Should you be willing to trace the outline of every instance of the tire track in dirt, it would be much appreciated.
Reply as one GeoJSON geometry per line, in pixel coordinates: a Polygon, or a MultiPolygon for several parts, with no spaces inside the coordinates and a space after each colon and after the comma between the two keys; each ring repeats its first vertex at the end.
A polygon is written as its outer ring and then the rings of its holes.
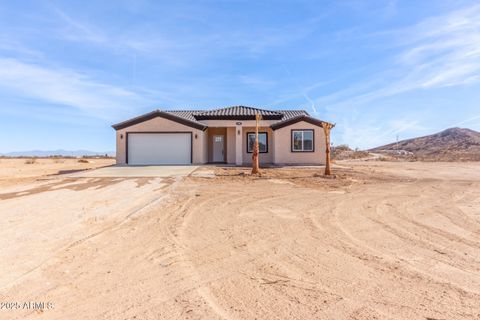
{"type": "MultiPolygon", "coordinates": [[[[384,216],[392,213],[383,211],[378,212],[378,205],[381,205],[382,200],[377,197],[373,197],[365,196],[365,192],[358,200],[354,192],[338,203],[336,203],[336,208],[330,211],[334,216],[318,222],[313,216],[312,219],[318,229],[328,229],[328,233],[332,235],[337,235],[332,238],[331,246],[365,260],[368,264],[381,271],[385,269],[390,270],[402,277],[411,278],[412,284],[419,281],[429,284],[432,280],[431,274],[426,270],[419,268],[408,263],[408,272],[405,268],[405,261],[401,262],[403,266],[399,268],[398,260],[398,256],[381,251],[377,248],[367,244],[363,238],[356,238],[355,234],[350,231],[351,226],[361,225],[367,220],[374,222],[384,231],[390,232],[394,235],[402,242],[406,242],[415,247],[422,247],[422,241],[418,242],[408,237],[409,233],[402,233],[390,223],[384,223],[380,220],[371,217],[373,212],[375,216],[384,216]],[[356,220],[351,219],[351,215],[355,215],[356,220]],[[371,208],[366,211],[365,208],[371,208]],[[351,208],[355,208],[354,212],[351,208]],[[350,223],[354,221],[353,225],[350,223]]],[[[435,281],[438,285],[447,287],[454,290],[461,296],[469,297],[470,301],[476,296],[468,293],[460,287],[454,286],[437,276],[434,276],[435,281]]],[[[424,246],[428,248],[435,248],[434,243],[423,242],[424,246]]],[[[387,200],[391,200],[395,193],[390,190],[387,200]]],[[[372,190],[366,194],[374,194],[376,190],[372,190]]],[[[400,211],[403,209],[399,206],[395,207],[400,211]]],[[[398,194],[405,194],[404,189],[398,194]]]]}
{"type": "MultiPolygon", "coordinates": [[[[122,218],[121,220],[113,222],[104,222],[99,230],[91,233],[63,246],[51,253],[44,259],[34,267],[25,272],[10,282],[3,284],[0,290],[3,290],[13,285],[26,276],[37,270],[57,256],[61,252],[66,251],[104,233],[104,232],[113,230],[121,226],[125,223],[129,221],[131,217],[156,205],[163,201],[167,196],[162,193],[162,195],[153,199],[147,203],[133,209],[122,218]]],[[[109,185],[113,182],[117,184],[126,180],[117,178],[109,179],[100,178],[102,179],[82,179],[78,178],[76,179],[67,179],[59,181],[54,185],[64,188],[67,183],[75,183],[74,190],[81,190],[93,187],[98,189],[98,181],[102,182],[101,188],[109,185]],[[79,183],[79,181],[83,181],[83,183],[79,183]]],[[[52,188],[50,185],[40,192],[56,190],[59,188],[52,188]]],[[[164,185],[161,189],[169,187],[172,183],[171,182],[164,185]]],[[[166,179],[161,179],[160,183],[166,182],[166,179]]],[[[137,180],[135,179],[126,179],[129,180],[137,180]]]]}
{"type": "Polygon", "coordinates": [[[291,180],[243,177],[216,177],[209,179],[191,176],[168,188],[169,197],[121,224],[73,247],[41,271],[38,279],[20,284],[12,291],[34,298],[50,298],[60,303],[57,310],[44,316],[51,319],[106,319],[354,319],[476,319],[479,315],[480,286],[473,280],[467,285],[461,282],[461,273],[452,271],[451,278],[441,276],[449,267],[472,271],[479,266],[477,258],[463,256],[463,250],[470,252],[479,240],[474,232],[478,226],[473,210],[454,210],[461,205],[474,205],[478,196],[468,183],[461,182],[450,184],[454,191],[434,179],[401,180],[348,184],[330,179],[326,187],[319,181],[309,184],[314,178],[291,180]],[[445,254],[436,253],[434,249],[447,248],[445,254]],[[46,279],[52,282],[52,287],[44,288],[46,279]],[[104,307],[90,308],[98,303],[104,307]],[[462,232],[468,233],[463,242],[462,232]]]}
{"type": "MultiPolygon", "coordinates": [[[[248,252],[249,251],[237,252],[236,258],[226,263],[220,256],[220,260],[214,256],[209,258],[204,256],[200,256],[194,251],[188,249],[187,241],[183,240],[188,238],[185,233],[185,229],[194,222],[192,218],[196,213],[205,212],[205,207],[210,207],[209,214],[213,217],[219,213],[224,212],[227,207],[240,205],[247,200],[247,196],[239,196],[234,191],[225,195],[219,196],[202,196],[202,200],[196,202],[193,209],[186,214],[178,215],[179,221],[175,221],[176,229],[171,234],[179,244],[183,251],[182,255],[187,256],[193,256],[197,261],[201,259],[201,265],[209,264],[209,269],[215,269],[220,263],[223,269],[230,269],[250,263],[252,259],[248,252]]],[[[238,271],[225,272],[217,274],[214,273],[206,274],[189,259],[187,261],[191,261],[186,268],[188,274],[193,275],[196,283],[202,283],[209,284],[213,282],[238,275],[238,271]]],[[[221,306],[210,290],[207,285],[201,285],[197,291],[217,315],[225,319],[232,318],[227,309],[221,306]]],[[[259,197],[255,198],[256,203],[264,203],[274,201],[278,199],[286,197],[284,195],[266,199],[259,197]]],[[[218,252],[230,251],[239,247],[234,244],[228,245],[228,244],[216,250],[218,252]]],[[[264,248],[261,254],[269,252],[275,244],[271,246],[264,248]]],[[[179,211],[182,212],[188,211],[188,206],[179,211]]],[[[242,216],[242,209],[239,209],[239,216],[242,216]]],[[[249,315],[253,317],[254,313],[249,315]]]]}
{"type": "MultiPolygon", "coordinates": [[[[478,267],[473,267],[469,258],[465,258],[463,251],[459,254],[453,249],[448,248],[457,247],[459,243],[464,248],[468,246],[475,250],[476,246],[476,242],[471,241],[465,237],[461,238],[455,234],[450,233],[437,227],[433,227],[425,223],[417,222],[414,217],[419,213],[416,208],[420,208],[423,203],[432,203],[431,207],[436,208],[443,208],[436,210],[437,217],[446,216],[448,212],[452,212],[455,207],[451,201],[451,197],[438,197],[436,192],[433,194],[429,194],[430,186],[425,186],[416,199],[411,199],[408,205],[403,205],[402,197],[398,196],[400,202],[393,205],[387,202],[392,202],[392,197],[381,200],[375,208],[374,214],[360,213],[366,218],[377,224],[386,231],[397,237],[417,250],[422,250],[433,261],[451,266],[459,271],[472,274],[477,276],[478,267]],[[390,219],[387,221],[381,218],[386,216],[390,219]]],[[[402,195],[408,194],[408,186],[395,192],[395,194],[402,195]]],[[[462,228],[463,234],[467,235],[471,232],[462,228]]],[[[431,274],[431,270],[424,271],[424,275],[431,274]]]]}
{"type": "MultiPolygon", "coordinates": [[[[275,248],[281,246],[283,239],[275,239],[273,235],[269,235],[260,241],[265,241],[260,251],[256,247],[252,253],[250,250],[251,244],[258,240],[255,238],[247,240],[245,245],[235,245],[236,240],[232,239],[227,243],[216,248],[215,252],[207,253],[203,252],[202,257],[202,261],[197,261],[195,268],[197,275],[205,281],[205,279],[217,278],[222,280],[233,277],[238,276],[238,267],[248,268],[252,263],[261,264],[261,260],[267,259],[275,253],[275,248]],[[231,252],[233,250],[235,253],[234,258],[216,257],[217,253],[231,252]],[[206,273],[204,269],[205,264],[214,272],[206,273]],[[217,269],[223,273],[221,277],[214,273],[217,269]],[[246,249],[238,251],[239,247],[246,249]],[[236,270],[233,272],[228,272],[228,270],[236,270]]],[[[190,242],[185,231],[189,226],[197,224],[195,220],[188,220],[193,217],[204,212],[208,212],[208,217],[214,220],[208,220],[208,225],[218,225],[217,215],[229,220],[228,214],[223,212],[226,207],[231,209],[234,219],[242,219],[247,220],[265,217],[269,219],[273,216],[271,212],[256,212],[254,216],[250,216],[248,207],[244,205],[252,200],[256,207],[273,207],[278,202],[288,201],[291,196],[289,193],[282,193],[276,196],[256,194],[253,201],[248,194],[242,195],[237,191],[221,196],[201,193],[200,200],[202,197],[207,198],[196,202],[193,211],[188,214],[183,222],[179,227],[179,239],[184,239],[187,243],[190,242]]],[[[258,274],[258,271],[247,271],[248,277],[261,278],[262,274],[258,274]]],[[[187,251],[186,254],[194,257],[199,255],[187,251]]],[[[243,233],[238,230],[231,230],[241,235],[243,233]]],[[[206,241],[195,238],[199,242],[206,241]]],[[[295,281],[291,276],[289,281],[295,281]]],[[[198,217],[199,220],[205,217],[203,216],[198,217]]],[[[291,298],[285,297],[289,302],[291,298]]],[[[301,290],[309,290],[311,289],[305,288],[301,290]]],[[[198,228],[203,227],[200,224],[198,228]]],[[[192,268],[188,268],[189,272],[192,268]]],[[[271,316],[271,312],[267,315],[271,316]]]]}
{"type": "MultiPolygon", "coordinates": [[[[392,318],[389,314],[391,309],[395,308],[399,314],[414,314],[418,301],[424,301],[423,305],[428,305],[433,297],[418,295],[411,296],[409,289],[420,282],[423,287],[433,286],[440,290],[445,289],[454,293],[471,308],[475,296],[436,277],[432,278],[426,271],[403,260],[399,260],[397,256],[367,245],[362,239],[357,239],[349,230],[349,224],[343,218],[353,203],[356,207],[373,208],[374,217],[387,213],[381,197],[365,197],[365,190],[351,192],[343,195],[318,193],[317,196],[325,197],[325,203],[319,209],[317,201],[308,201],[299,206],[303,209],[295,211],[292,222],[299,220],[309,233],[306,240],[303,234],[299,239],[299,245],[310,241],[310,245],[326,248],[346,257],[354,258],[363,268],[372,269],[381,273],[390,272],[382,277],[382,281],[391,282],[401,280],[403,284],[395,290],[408,299],[403,304],[374,298],[363,300],[371,306],[365,309],[359,301],[357,292],[337,294],[330,285],[306,280],[309,276],[304,269],[314,268],[315,264],[319,262],[318,255],[310,256],[301,253],[276,233],[270,235],[265,231],[262,236],[270,244],[261,251],[254,252],[255,240],[247,242],[247,247],[256,261],[249,260],[251,269],[247,274],[257,282],[272,283],[270,293],[285,304],[298,300],[307,299],[304,292],[314,292],[327,298],[327,304],[337,305],[353,318],[358,318],[365,314],[375,315],[385,318],[392,318]],[[272,252],[277,251],[285,256],[279,261],[272,252]],[[265,270],[270,263],[275,271],[271,272],[265,270]],[[274,276],[273,280],[256,280],[274,276]],[[381,212],[375,211],[382,206],[381,212]]],[[[273,196],[271,191],[267,194],[259,194],[224,192],[220,195],[208,194],[208,199],[195,202],[179,228],[179,241],[193,241],[187,234],[188,228],[199,223],[197,219],[206,218],[202,213],[209,212],[209,220],[202,225],[216,225],[221,212],[228,209],[235,212],[221,217],[235,220],[239,226],[244,223],[241,218],[254,218],[268,217],[277,227],[278,232],[288,236],[289,225],[277,223],[275,216],[268,212],[269,207],[278,207],[278,203],[298,203],[295,199],[295,186],[281,187],[289,189],[279,196],[273,196]],[[248,203],[255,203],[254,208],[248,203]]],[[[238,260],[224,258],[207,260],[204,254],[202,264],[192,258],[193,268],[188,268],[190,272],[196,272],[196,282],[211,278],[210,286],[236,275],[228,273],[223,277],[211,275],[217,271],[225,273],[234,264],[242,265],[238,260]],[[207,265],[212,269],[210,273],[205,271],[203,265],[207,265]]],[[[435,243],[424,241],[417,243],[410,233],[404,233],[403,227],[409,228],[409,220],[402,215],[397,219],[404,220],[402,228],[393,228],[391,233],[392,225],[373,218],[363,210],[359,212],[359,219],[371,221],[384,230],[398,237],[400,242],[416,248],[436,249],[435,243]]],[[[208,288],[200,290],[206,300],[210,301],[214,309],[218,307],[220,299],[222,307],[228,305],[227,301],[236,301],[232,294],[220,298],[216,292],[208,288]]],[[[265,318],[273,318],[272,310],[267,303],[261,309],[265,318]]],[[[216,244],[216,252],[227,252],[232,247],[216,244]]],[[[223,317],[228,317],[223,313],[227,307],[223,307],[218,314],[223,317]]],[[[243,312],[243,316],[254,318],[255,314],[243,312]]],[[[205,242],[205,237],[194,238],[200,242],[205,242]]],[[[420,231],[426,228],[419,223],[417,227],[420,231]]],[[[288,216],[288,210],[284,210],[283,216],[288,216]]],[[[187,255],[195,256],[191,252],[185,251],[187,255]]],[[[395,203],[402,210],[402,203],[395,203]]],[[[236,235],[242,230],[237,226],[236,235]]],[[[405,190],[396,190],[401,193],[405,190]]]]}
{"type": "MultiPolygon", "coordinates": [[[[215,216],[215,214],[224,210],[224,207],[239,207],[238,216],[242,218],[244,212],[248,212],[248,208],[241,204],[250,202],[256,203],[256,207],[266,207],[277,204],[275,203],[292,200],[292,194],[289,193],[278,196],[262,196],[256,195],[253,198],[248,195],[237,196],[233,201],[230,194],[222,197],[210,197],[206,200],[196,203],[194,212],[185,217],[185,222],[182,226],[183,230],[191,223],[188,219],[196,213],[206,211],[204,207],[208,207],[210,202],[216,207],[212,211],[208,211],[210,216],[215,216]]],[[[277,284],[272,288],[276,293],[277,298],[283,297],[285,302],[299,301],[296,295],[292,295],[285,291],[285,287],[293,288],[303,291],[315,291],[333,297],[337,296],[324,289],[319,288],[315,282],[311,283],[314,287],[305,287],[305,281],[277,274],[274,277],[281,277],[290,283],[287,284],[283,283],[279,286],[276,280],[266,282],[277,284]]],[[[276,239],[271,239],[270,246],[263,248],[263,252],[256,252],[257,256],[268,253],[281,243],[281,240],[273,241],[276,239]]],[[[276,261],[276,267],[282,269],[284,273],[288,269],[292,270],[290,266],[284,264],[280,261],[276,261]]],[[[197,266],[196,271],[199,279],[210,276],[201,272],[197,266]]],[[[264,309],[266,317],[273,318],[272,310],[264,309]]],[[[229,266],[225,264],[223,260],[220,259],[221,267],[228,270],[229,266]]],[[[205,298],[208,300],[212,299],[210,290],[208,291],[205,298]]],[[[238,260],[230,261],[229,265],[239,265],[238,260]]],[[[256,212],[257,217],[263,215],[261,212],[256,212]]],[[[272,273],[263,273],[263,276],[268,275],[272,276],[272,273]]],[[[252,274],[258,275],[258,271],[249,273],[252,274]]],[[[225,251],[226,248],[222,247],[220,251],[225,251]]],[[[214,308],[219,305],[215,301],[214,308]]],[[[213,267],[210,262],[210,267],[215,269],[214,263],[213,267]]],[[[256,265],[260,264],[257,258],[256,265]]],[[[254,317],[255,313],[248,316],[254,317]]],[[[293,254],[293,251],[288,252],[293,254]]],[[[224,316],[226,314],[220,313],[224,316]]],[[[258,276],[261,277],[262,273],[258,276]]]]}

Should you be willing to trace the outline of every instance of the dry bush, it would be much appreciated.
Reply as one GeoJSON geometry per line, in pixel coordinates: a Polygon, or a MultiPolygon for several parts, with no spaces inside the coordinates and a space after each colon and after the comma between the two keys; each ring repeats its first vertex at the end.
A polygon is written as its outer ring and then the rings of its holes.
{"type": "Polygon", "coordinates": [[[37,159],[35,158],[29,158],[31,159],[27,159],[25,162],[25,164],[35,164],[37,159]]]}
{"type": "Polygon", "coordinates": [[[90,161],[86,159],[79,159],[78,162],[81,163],[90,163],[90,161]]]}
{"type": "Polygon", "coordinates": [[[354,151],[346,144],[343,144],[339,145],[333,148],[335,150],[339,152],[352,151],[354,151]]]}
{"type": "Polygon", "coordinates": [[[339,145],[333,148],[332,157],[332,159],[337,160],[359,159],[368,157],[370,155],[368,151],[364,151],[356,149],[355,150],[351,149],[348,145],[344,144],[343,145],[339,145]]]}

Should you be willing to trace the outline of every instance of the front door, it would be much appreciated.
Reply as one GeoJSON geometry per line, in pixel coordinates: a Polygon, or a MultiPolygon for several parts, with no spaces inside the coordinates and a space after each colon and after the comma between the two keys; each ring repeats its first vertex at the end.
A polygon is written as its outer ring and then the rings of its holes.
{"type": "Polygon", "coordinates": [[[213,162],[224,162],[224,136],[222,135],[213,135],[213,162]]]}

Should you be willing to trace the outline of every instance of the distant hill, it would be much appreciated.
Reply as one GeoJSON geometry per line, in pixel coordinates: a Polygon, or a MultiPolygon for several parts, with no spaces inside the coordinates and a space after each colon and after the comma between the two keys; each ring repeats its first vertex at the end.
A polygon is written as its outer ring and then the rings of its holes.
{"type": "Polygon", "coordinates": [[[411,157],[418,160],[445,161],[480,161],[480,132],[469,129],[461,128],[451,128],[432,135],[405,140],[375,148],[368,150],[376,153],[389,154],[395,156],[400,156],[411,157]]]}
{"type": "Polygon", "coordinates": [[[106,153],[109,156],[114,156],[116,152],[110,151],[106,151],[100,152],[85,150],[66,150],[61,149],[57,150],[38,150],[22,151],[5,153],[0,155],[10,157],[45,157],[56,156],[71,157],[94,156],[105,156],[106,153]]]}

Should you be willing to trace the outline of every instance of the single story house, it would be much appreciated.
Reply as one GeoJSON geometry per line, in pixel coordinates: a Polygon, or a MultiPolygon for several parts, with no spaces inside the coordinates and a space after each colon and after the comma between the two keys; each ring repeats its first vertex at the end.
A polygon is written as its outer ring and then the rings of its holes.
{"type": "Polygon", "coordinates": [[[325,164],[325,138],[321,120],[311,117],[305,110],[266,110],[243,106],[235,106],[212,110],[181,110],[165,111],[157,110],[111,126],[116,130],[116,164],[143,165],[223,163],[241,165],[251,164],[255,138],[255,115],[260,114],[262,118],[259,124],[259,160],[261,164],[293,165],[314,165],[325,164]]]}

